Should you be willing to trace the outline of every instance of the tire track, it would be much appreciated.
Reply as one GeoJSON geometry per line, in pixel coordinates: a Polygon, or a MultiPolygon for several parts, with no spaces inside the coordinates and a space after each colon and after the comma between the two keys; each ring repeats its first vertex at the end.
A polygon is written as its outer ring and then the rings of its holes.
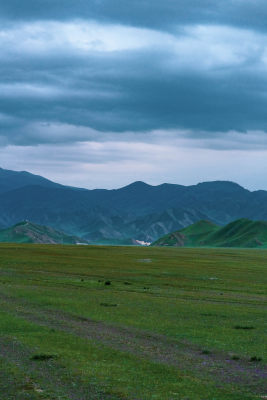
{"type": "Polygon", "coordinates": [[[209,354],[203,354],[200,348],[189,343],[180,342],[162,335],[141,331],[134,328],[121,327],[110,324],[81,317],[60,311],[50,310],[42,310],[22,299],[19,299],[1,294],[0,299],[1,307],[16,316],[40,325],[66,332],[95,342],[110,347],[119,351],[129,353],[153,362],[164,364],[169,366],[173,366],[185,373],[194,374],[203,379],[211,379],[221,386],[226,384],[230,384],[238,390],[244,390],[255,394],[264,395],[267,393],[267,367],[258,363],[253,363],[246,360],[232,360],[232,357],[222,352],[213,352],[209,354]]]}

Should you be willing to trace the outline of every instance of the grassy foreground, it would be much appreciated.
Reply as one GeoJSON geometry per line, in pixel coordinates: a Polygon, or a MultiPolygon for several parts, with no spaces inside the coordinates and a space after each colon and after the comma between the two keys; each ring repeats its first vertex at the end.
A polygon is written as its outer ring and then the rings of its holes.
{"type": "Polygon", "coordinates": [[[41,399],[58,400],[116,399],[237,400],[260,399],[267,395],[266,285],[267,281],[267,250],[192,249],[31,245],[13,245],[1,244],[0,252],[0,398],[7,400],[41,399]]]}

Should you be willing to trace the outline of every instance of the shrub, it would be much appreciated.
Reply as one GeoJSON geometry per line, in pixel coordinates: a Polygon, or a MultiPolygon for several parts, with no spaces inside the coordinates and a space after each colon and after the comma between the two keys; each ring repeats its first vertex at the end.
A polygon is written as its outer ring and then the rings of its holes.
{"type": "Polygon", "coordinates": [[[263,359],[261,357],[253,356],[250,358],[251,363],[252,362],[259,362],[263,359]]]}
{"type": "Polygon", "coordinates": [[[236,355],[234,355],[230,358],[235,361],[236,361],[240,359],[241,358],[236,355]]]}

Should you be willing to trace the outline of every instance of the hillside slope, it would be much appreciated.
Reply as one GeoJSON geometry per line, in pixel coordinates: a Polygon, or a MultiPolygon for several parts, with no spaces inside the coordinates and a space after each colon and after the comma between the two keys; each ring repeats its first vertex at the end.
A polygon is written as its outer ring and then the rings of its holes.
{"type": "Polygon", "coordinates": [[[248,248],[263,247],[267,247],[267,222],[263,221],[253,221],[246,219],[239,219],[239,220],[232,222],[221,228],[205,239],[204,244],[207,245],[211,245],[215,247],[239,247],[248,248]]]}
{"type": "Polygon", "coordinates": [[[187,247],[195,247],[202,246],[206,242],[208,237],[218,230],[220,230],[220,226],[216,225],[209,221],[201,220],[185,228],[178,231],[172,232],[160,238],[151,245],[154,246],[164,246],[187,247]]]}
{"type": "Polygon", "coordinates": [[[164,246],[187,247],[233,247],[248,248],[267,247],[267,222],[261,221],[253,221],[246,219],[240,219],[221,227],[217,226],[207,221],[201,221],[181,230],[169,234],[164,236],[153,243],[152,246],[164,246]]]}
{"type": "Polygon", "coordinates": [[[32,243],[55,244],[76,244],[81,242],[81,239],[73,236],[69,236],[61,232],[55,230],[49,227],[39,225],[26,221],[24,221],[9,228],[0,231],[0,242],[19,243],[32,243]]]}

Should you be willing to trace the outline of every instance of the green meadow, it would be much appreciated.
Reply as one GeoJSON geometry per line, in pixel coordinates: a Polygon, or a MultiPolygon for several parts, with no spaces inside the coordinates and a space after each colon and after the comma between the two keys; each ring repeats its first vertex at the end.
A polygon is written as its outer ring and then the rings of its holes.
{"type": "Polygon", "coordinates": [[[266,307],[267,277],[267,250],[115,247],[109,246],[71,246],[0,244],[0,400],[42,399],[51,400],[123,399],[146,400],[249,400],[265,398],[267,394],[267,329],[266,307]]]}

